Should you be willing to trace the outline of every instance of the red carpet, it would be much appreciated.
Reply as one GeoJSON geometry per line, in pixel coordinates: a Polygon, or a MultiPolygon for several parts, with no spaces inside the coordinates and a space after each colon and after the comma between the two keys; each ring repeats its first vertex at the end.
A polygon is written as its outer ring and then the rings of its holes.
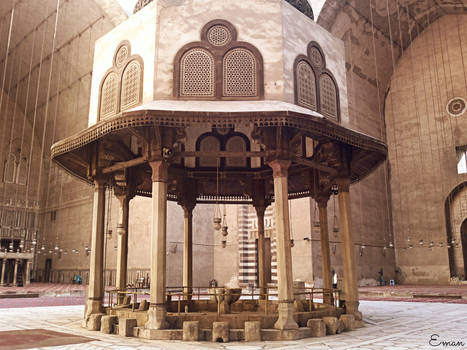
{"type": "Polygon", "coordinates": [[[95,340],[90,338],[42,329],[32,329],[28,330],[5,331],[0,332],[0,350],[10,350],[34,348],[75,344],[85,343],[95,340]]]}

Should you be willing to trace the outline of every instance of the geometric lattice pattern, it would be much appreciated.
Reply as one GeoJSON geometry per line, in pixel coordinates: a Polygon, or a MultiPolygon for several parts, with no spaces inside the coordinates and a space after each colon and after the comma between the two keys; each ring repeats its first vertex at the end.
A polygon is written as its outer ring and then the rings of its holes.
{"type": "Polygon", "coordinates": [[[141,69],[140,64],[136,61],[131,61],[124,70],[122,78],[121,97],[121,109],[122,111],[132,107],[139,103],[141,75],[141,69]]]}
{"type": "MultiPolygon", "coordinates": [[[[242,137],[238,136],[232,136],[227,140],[226,145],[226,151],[229,152],[246,152],[246,145],[245,141],[242,137]]],[[[231,167],[246,167],[247,165],[247,159],[245,158],[237,158],[229,157],[227,158],[226,159],[226,166],[231,167]]]]}
{"type": "Polygon", "coordinates": [[[214,59],[210,53],[207,50],[199,48],[195,48],[186,52],[182,57],[180,61],[180,96],[200,96],[213,97],[215,93],[215,70],[214,59]]]}
{"type": "Polygon", "coordinates": [[[322,114],[337,120],[338,119],[337,102],[337,89],[331,77],[327,74],[322,74],[320,78],[320,98],[321,110],[322,114]]]}
{"type": "Polygon", "coordinates": [[[242,97],[253,97],[257,96],[257,70],[255,57],[249,50],[242,48],[237,48],[230,51],[225,55],[223,63],[223,70],[224,74],[223,79],[223,96],[242,97]]]}
{"type": "Polygon", "coordinates": [[[312,47],[310,50],[310,58],[314,66],[318,67],[322,67],[323,65],[323,58],[320,51],[316,47],[312,47]]]}
{"type": "Polygon", "coordinates": [[[129,53],[128,46],[124,45],[122,45],[118,50],[116,55],[115,58],[115,63],[117,67],[118,67],[122,66],[128,57],[129,53]]]}
{"type": "Polygon", "coordinates": [[[116,73],[111,73],[106,77],[102,86],[101,103],[101,109],[100,113],[101,119],[115,114],[119,111],[117,109],[118,107],[118,99],[117,101],[119,86],[119,78],[116,73]]]}
{"type": "Polygon", "coordinates": [[[214,46],[223,46],[228,44],[232,39],[232,37],[230,31],[225,26],[221,25],[214,25],[208,30],[207,34],[207,38],[208,42],[214,46]]]}
{"type": "Polygon", "coordinates": [[[317,111],[316,81],[315,75],[311,67],[307,62],[302,60],[298,63],[296,71],[297,91],[298,95],[297,100],[298,104],[302,106],[317,111]]]}

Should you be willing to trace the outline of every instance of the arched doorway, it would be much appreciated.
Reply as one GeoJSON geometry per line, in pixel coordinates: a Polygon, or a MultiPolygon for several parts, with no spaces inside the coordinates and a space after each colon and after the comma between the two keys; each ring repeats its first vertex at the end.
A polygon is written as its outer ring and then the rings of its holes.
{"type": "Polygon", "coordinates": [[[467,279],[467,217],[463,222],[461,226],[461,240],[463,256],[464,268],[464,279],[467,279]]]}

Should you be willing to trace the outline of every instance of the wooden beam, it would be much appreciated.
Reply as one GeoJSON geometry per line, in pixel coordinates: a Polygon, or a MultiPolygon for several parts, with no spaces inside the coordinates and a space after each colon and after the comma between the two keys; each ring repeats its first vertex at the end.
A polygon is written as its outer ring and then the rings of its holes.
{"type": "Polygon", "coordinates": [[[333,168],[322,165],[315,161],[298,157],[292,157],[292,161],[298,164],[304,165],[327,173],[331,175],[336,175],[338,171],[333,168]]]}
{"type": "Polygon", "coordinates": [[[104,174],[109,174],[119,170],[136,166],[144,163],[148,160],[144,157],[138,157],[140,158],[135,158],[131,160],[122,162],[115,163],[114,165],[108,167],[103,169],[102,172],[104,174]]]}
{"type": "Polygon", "coordinates": [[[190,151],[185,151],[183,152],[178,152],[174,153],[174,157],[195,157],[222,158],[226,157],[239,158],[262,157],[266,157],[266,152],[241,152],[219,151],[212,152],[190,151]]]}

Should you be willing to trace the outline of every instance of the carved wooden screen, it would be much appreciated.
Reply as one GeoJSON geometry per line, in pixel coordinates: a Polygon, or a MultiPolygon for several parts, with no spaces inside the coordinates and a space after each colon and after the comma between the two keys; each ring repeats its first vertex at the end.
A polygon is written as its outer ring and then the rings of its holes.
{"type": "Polygon", "coordinates": [[[337,89],[335,84],[332,78],[327,74],[325,73],[320,76],[320,99],[321,111],[324,115],[337,120],[338,118],[337,93],[337,89]]]}
{"type": "Polygon", "coordinates": [[[139,63],[135,60],[128,64],[123,72],[122,78],[121,97],[121,110],[125,110],[130,108],[136,105],[140,102],[141,78],[141,67],[139,63]]]}
{"type": "Polygon", "coordinates": [[[296,58],[294,66],[295,103],[299,105],[321,113],[328,118],[339,122],[340,116],[339,91],[333,75],[326,67],[326,62],[325,57],[321,48],[315,41],[308,44],[307,55],[300,55],[296,58]]]}
{"type": "Polygon", "coordinates": [[[214,58],[207,50],[200,48],[195,48],[186,52],[182,57],[180,61],[180,96],[184,97],[201,96],[214,97],[215,72],[214,58]]]}
{"type": "Polygon", "coordinates": [[[201,31],[201,41],[189,43],[180,49],[174,60],[174,96],[179,98],[192,99],[200,98],[209,100],[256,99],[262,99],[264,94],[263,79],[263,63],[261,54],[255,47],[245,42],[237,41],[237,33],[235,27],[225,20],[213,20],[205,25],[201,31]]]}
{"type": "MultiPolygon", "coordinates": [[[[208,136],[201,139],[199,146],[199,151],[202,152],[213,152],[220,151],[220,143],[218,139],[214,136],[208,136]]],[[[213,157],[201,157],[199,160],[199,166],[202,167],[216,167],[218,166],[218,162],[217,158],[213,157]]]]}
{"type": "Polygon", "coordinates": [[[317,110],[316,84],[316,80],[315,75],[310,65],[305,61],[303,60],[298,63],[296,70],[296,74],[295,78],[297,82],[297,103],[302,106],[313,110],[317,110]]]}
{"type": "Polygon", "coordinates": [[[255,57],[249,50],[242,48],[236,48],[226,54],[223,61],[223,95],[229,97],[253,97],[257,95],[257,80],[256,82],[257,69],[255,57]]]}
{"type": "MultiPolygon", "coordinates": [[[[226,151],[229,152],[246,152],[247,150],[246,144],[244,139],[242,137],[238,136],[232,136],[227,140],[226,145],[226,151]]],[[[227,158],[226,159],[226,166],[231,167],[246,167],[247,165],[247,159],[245,158],[237,158],[229,157],[227,158]]]]}
{"type": "Polygon", "coordinates": [[[101,100],[101,104],[100,117],[105,118],[114,114],[118,113],[118,102],[119,80],[119,76],[115,73],[110,73],[105,79],[102,85],[101,100]]]}

